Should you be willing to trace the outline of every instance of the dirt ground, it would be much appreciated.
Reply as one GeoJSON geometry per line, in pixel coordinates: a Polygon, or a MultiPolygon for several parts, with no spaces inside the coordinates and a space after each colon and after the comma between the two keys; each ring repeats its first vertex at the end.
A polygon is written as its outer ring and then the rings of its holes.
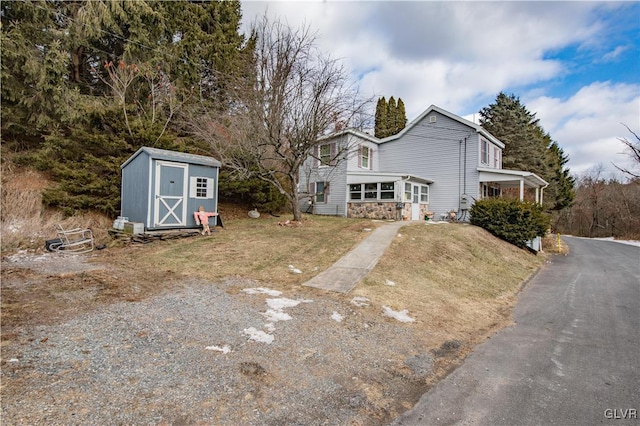
{"type": "MultiPolygon", "coordinates": [[[[260,285],[249,280],[231,278],[222,283],[213,283],[180,275],[170,270],[159,268],[153,270],[131,267],[140,246],[135,245],[78,256],[21,252],[2,259],[2,412],[5,424],[85,424],[89,423],[152,424],[386,424],[413,405],[427,389],[457,366],[475,343],[491,332],[483,329],[465,339],[452,339],[434,347],[434,340],[417,324],[403,323],[382,315],[380,306],[353,303],[353,297],[320,292],[299,286],[284,296],[305,302],[289,311],[296,321],[275,322],[276,342],[270,345],[247,338],[245,325],[264,315],[264,296],[247,296],[244,289],[260,285]],[[112,371],[121,360],[102,348],[118,346],[130,361],[139,359],[139,368],[116,372],[112,371]],[[206,358],[217,379],[202,384],[203,371],[192,377],[193,369],[182,370],[184,364],[202,365],[206,358]],[[165,352],[180,354],[180,360],[167,358],[151,367],[140,367],[148,357],[158,357],[157,343],[163,342],[165,352]],[[178,304],[186,304],[178,320],[163,311],[155,318],[153,310],[172,309],[178,304]],[[208,347],[194,336],[213,333],[208,347]],[[64,340],[81,333],[73,346],[64,340]],[[107,333],[112,321],[123,326],[107,333]],[[211,320],[206,331],[198,324],[211,320]],[[165,335],[169,326],[176,327],[170,336],[165,335]],[[166,390],[161,395],[149,388],[166,390]],[[144,370],[145,381],[138,376],[144,370]]],[[[510,320],[505,311],[504,324],[510,320]]]]}

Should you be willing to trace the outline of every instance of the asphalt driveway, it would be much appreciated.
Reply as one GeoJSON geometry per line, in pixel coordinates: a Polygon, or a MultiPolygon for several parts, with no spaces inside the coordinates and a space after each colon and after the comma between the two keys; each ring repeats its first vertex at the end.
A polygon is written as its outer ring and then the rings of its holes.
{"type": "Polygon", "coordinates": [[[422,397],[417,405],[395,421],[393,425],[432,425],[443,424],[504,425],[543,424],[548,425],[637,424],[640,407],[640,311],[640,248],[608,241],[566,238],[570,251],[569,256],[556,256],[523,290],[514,313],[516,325],[500,332],[474,350],[462,366],[422,397]]]}

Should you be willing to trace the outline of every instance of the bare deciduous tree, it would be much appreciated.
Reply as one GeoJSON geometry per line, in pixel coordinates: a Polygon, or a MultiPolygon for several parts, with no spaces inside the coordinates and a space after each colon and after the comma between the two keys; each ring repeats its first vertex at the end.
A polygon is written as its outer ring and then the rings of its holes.
{"type": "MultiPolygon", "coordinates": [[[[625,138],[617,138],[626,146],[625,150],[625,154],[630,157],[636,166],[640,166],[640,136],[634,132],[627,126],[623,124],[631,134],[635,137],[635,141],[630,141],[625,138]]],[[[614,164],[614,166],[627,175],[632,178],[640,178],[640,172],[637,172],[614,164]]]]}
{"type": "MultiPolygon", "coordinates": [[[[307,27],[295,30],[277,21],[273,22],[264,17],[254,23],[253,34],[255,45],[254,56],[247,61],[250,71],[243,73],[244,78],[236,78],[224,86],[229,89],[230,100],[229,107],[223,111],[210,108],[193,113],[186,123],[191,132],[210,144],[214,153],[225,166],[244,178],[257,177],[274,185],[288,200],[292,207],[293,220],[301,220],[298,190],[300,168],[306,159],[311,155],[319,137],[340,126],[358,127],[363,124],[365,108],[372,100],[361,100],[357,90],[349,83],[347,71],[339,62],[319,52],[316,45],[317,35],[307,27]]],[[[336,152],[336,160],[346,158],[343,152],[336,152]]]]}

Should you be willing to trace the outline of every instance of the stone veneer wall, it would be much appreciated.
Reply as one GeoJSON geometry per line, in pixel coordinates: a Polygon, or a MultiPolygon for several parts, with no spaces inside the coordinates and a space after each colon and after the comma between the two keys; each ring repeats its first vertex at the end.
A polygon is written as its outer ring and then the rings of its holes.
{"type": "MultiPolygon", "coordinates": [[[[408,221],[411,217],[411,203],[405,202],[403,208],[399,210],[396,208],[397,202],[370,202],[348,203],[347,208],[347,217],[356,218],[364,218],[386,220],[401,220],[405,217],[408,221]]],[[[420,219],[423,220],[425,215],[433,213],[428,211],[428,205],[422,204],[420,206],[420,219]]]]}
{"type": "Polygon", "coordinates": [[[396,208],[397,202],[393,201],[394,202],[370,202],[348,203],[347,206],[347,217],[356,218],[365,218],[385,220],[400,220],[401,216],[399,212],[396,208]]]}

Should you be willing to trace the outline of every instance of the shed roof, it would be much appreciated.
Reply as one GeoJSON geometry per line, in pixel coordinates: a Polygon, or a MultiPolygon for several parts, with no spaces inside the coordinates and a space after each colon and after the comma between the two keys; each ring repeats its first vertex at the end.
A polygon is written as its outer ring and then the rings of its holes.
{"type": "Polygon", "coordinates": [[[185,163],[202,165],[214,167],[220,167],[221,165],[220,161],[208,156],[198,155],[148,147],[142,147],[121,165],[121,169],[125,167],[135,158],[143,152],[147,153],[151,158],[163,160],[180,162],[185,163]]]}

